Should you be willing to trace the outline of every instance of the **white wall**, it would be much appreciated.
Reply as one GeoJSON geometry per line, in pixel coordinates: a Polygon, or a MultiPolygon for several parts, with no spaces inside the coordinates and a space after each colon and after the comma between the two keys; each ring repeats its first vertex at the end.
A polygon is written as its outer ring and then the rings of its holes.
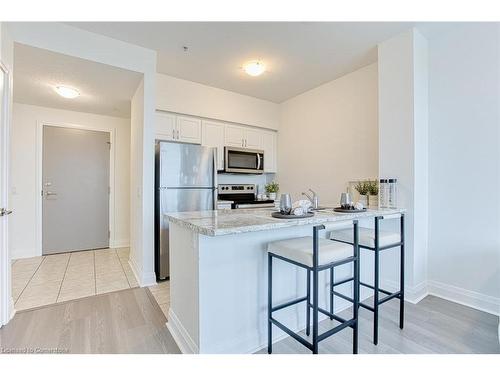
{"type": "Polygon", "coordinates": [[[10,242],[12,259],[19,258],[37,256],[41,255],[36,236],[37,201],[41,188],[38,184],[36,172],[37,164],[37,128],[40,122],[44,122],[56,124],[70,124],[102,130],[114,129],[116,137],[114,142],[115,160],[114,225],[112,224],[111,246],[129,246],[129,204],[130,194],[129,190],[130,140],[130,120],[121,118],[78,112],[14,103],[11,139],[11,169],[10,192],[11,204],[15,211],[10,224],[10,242]]]}
{"type": "Polygon", "coordinates": [[[278,169],[277,180],[280,184],[280,190],[291,194],[294,200],[301,199],[301,192],[311,188],[319,194],[321,204],[338,204],[341,192],[345,191],[348,181],[367,178],[378,177],[377,89],[377,63],[363,68],[288,100],[281,105],[281,121],[278,139],[278,169]]]}
{"type": "Polygon", "coordinates": [[[500,314],[500,191],[499,88],[499,55],[500,45],[498,24],[489,23],[477,24],[472,23],[460,25],[430,39],[429,50],[430,84],[429,88],[430,140],[429,151],[430,155],[429,274],[429,289],[431,293],[437,294],[500,314]]]}
{"type": "Polygon", "coordinates": [[[239,123],[277,130],[279,125],[279,104],[225,90],[208,86],[190,81],[184,80],[161,74],[157,74],[157,101],[156,108],[162,110],[239,123]]]}
{"type": "MultiPolygon", "coordinates": [[[[427,46],[425,38],[415,29],[411,29],[380,44],[378,48],[379,82],[379,170],[380,176],[398,178],[398,205],[407,209],[405,238],[406,270],[405,278],[406,290],[405,298],[415,302],[426,296],[427,268],[427,229],[428,225],[427,162],[428,143],[427,92],[427,46]]],[[[390,262],[382,273],[384,279],[395,283],[395,287],[399,286],[398,278],[399,270],[397,256],[393,251],[386,258],[390,262]]]]}

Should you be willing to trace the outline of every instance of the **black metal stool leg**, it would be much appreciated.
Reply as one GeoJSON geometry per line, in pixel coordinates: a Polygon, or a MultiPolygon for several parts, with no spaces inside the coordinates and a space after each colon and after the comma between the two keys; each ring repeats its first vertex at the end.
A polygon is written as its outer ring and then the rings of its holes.
{"type": "Polygon", "coordinates": [[[311,308],[310,283],[310,277],[311,272],[308,268],[307,273],[307,287],[306,314],[306,335],[309,336],[310,334],[310,312],[311,308]]]}
{"type": "Polygon", "coordinates": [[[318,283],[319,273],[318,266],[319,262],[318,235],[319,226],[313,227],[313,266],[312,270],[313,276],[313,333],[312,337],[313,345],[313,354],[318,354],[318,318],[319,296],[319,288],[318,283]]]}
{"type": "MultiPolygon", "coordinates": [[[[334,289],[334,268],[333,266],[330,270],[330,313],[333,314],[334,314],[334,293],[333,295],[334,289]]],[[[330,320],[333,320],[333,317],[330,317],[330,320]]]]}
{"type": "Polygon", "coordinates": [[[374,262],[374,310],[373,333],[374,331],[373,341],[374,345],[378,345],[378,323],[379,301],[379,237],[379,217],[375,217],[375,239],[374,262]]]}
{"type": "Polygon", "coordinates": [[[271,320],[272,314],[272,255],[268,253],[268,354],[272,354],[272,324],[271,320]]]}
{"type": "Polygon", "coordinates": [[[404,214],[402,214],[400,220],[400,235],[401,239],[400,254],[400,313],[399,324],[401,330],[404,326],[404,270],[405,266],[404,249],[404,214]]]}
{"type": "Polygon", "coordinates": [[[358,222],[354,220],[354,256],[355,258],[353,268],[354,283],[353,288],[353,296],[354,300],[353,307],[353,318],[355,321],[353,328],[353,354],[358,354],[358,331],[359,323],[358,325],[359,317],[359,263],[358,228],[358,222]]]}

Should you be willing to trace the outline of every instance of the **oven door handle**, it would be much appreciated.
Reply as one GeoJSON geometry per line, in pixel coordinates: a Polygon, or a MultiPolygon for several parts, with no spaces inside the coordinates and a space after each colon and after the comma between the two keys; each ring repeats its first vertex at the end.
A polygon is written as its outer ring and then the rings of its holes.
{"type": "Polygon", "coordinates": [[[258,152],[257,154],[257,170],[260,170],[261,168],[261,156],[258,152]]]}

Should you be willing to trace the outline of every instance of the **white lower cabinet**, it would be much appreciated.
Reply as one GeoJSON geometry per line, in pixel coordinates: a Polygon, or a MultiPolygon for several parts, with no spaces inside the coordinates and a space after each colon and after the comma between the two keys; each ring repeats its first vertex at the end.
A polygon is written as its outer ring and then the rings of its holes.
{"type": "Polygon", "coordinates": [[[217,170],[224,170],[224,161],[225,131],[225,124],[219,122],[208,120],[202,120],[202,140],[201,142],[202,146],[213,147],[217,147],[217,170]]]}

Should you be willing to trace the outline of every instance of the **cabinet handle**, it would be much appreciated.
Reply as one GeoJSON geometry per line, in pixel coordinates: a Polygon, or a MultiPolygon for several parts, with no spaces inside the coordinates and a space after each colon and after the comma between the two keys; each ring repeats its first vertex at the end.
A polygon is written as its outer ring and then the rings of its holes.
{"type": "Polygon", "coordinates": [[[177,136],[177,141],[179,138],[179,130],[176,130],[177,136]]]}
{"type": "Polygon", "coordinates": [[[172,138],[175,139],[175,129],[173,129],[172,132],[172,138]]]}

